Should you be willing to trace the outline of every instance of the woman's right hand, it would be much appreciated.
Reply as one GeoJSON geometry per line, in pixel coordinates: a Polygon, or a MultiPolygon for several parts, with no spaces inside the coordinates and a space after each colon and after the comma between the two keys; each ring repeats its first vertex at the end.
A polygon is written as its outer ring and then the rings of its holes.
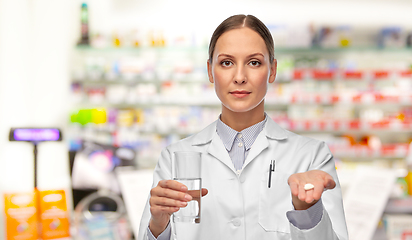
{"type": "MultiPolygon", "coordinates": [[[[150,230],[156,239],[164,230],[167,226],[169,222],[170,217],[173,213],[178,211],[182,207],[187,207],[188,202],[192,200],[192,196],[188,194],[188,188],[183,184],[179,182],[172,180],[161,180],[156,187],[150,191],[151,196],[149,200],[150,206],[151,217],[149,225],[150,230]]],[[[206,189],[202,189],[202,196],[206,195],[208,191],[206,189]]]]}

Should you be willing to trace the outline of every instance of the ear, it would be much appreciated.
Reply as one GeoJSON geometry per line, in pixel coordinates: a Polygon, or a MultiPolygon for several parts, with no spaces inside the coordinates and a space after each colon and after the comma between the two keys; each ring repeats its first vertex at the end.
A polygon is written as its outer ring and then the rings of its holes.
{"type": "Polygon", "coordinates": [[[207,60],[207,68],[209,81],[212,83],[214,83],[214,81],[212,71],[212,67],[210,61],[211,60],[207,60]]]}
{"type": "Polygon", "coordinates": [[[273,83],[274,82],[276,78],[277,68],[277,61],[278,60],[274,59],[272,65],[271,63],[270,74],[269,79],[269,83],[273,83]]]}

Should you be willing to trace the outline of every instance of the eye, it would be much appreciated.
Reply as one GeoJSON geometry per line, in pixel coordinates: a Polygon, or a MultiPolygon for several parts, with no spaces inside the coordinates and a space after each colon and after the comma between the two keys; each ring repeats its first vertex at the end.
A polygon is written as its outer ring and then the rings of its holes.
{"type": "Polygon", "coordinates": [[[224,60],[226,61],[222,61],[221,64],[221,65],[225,67],[229,67],[229,66],[233,65],[231,61],[230,61],[224,60]]]}
{"type": "Polygon", "coordinates": [[[254,66],[256,67],[261,65],[262,64],[258,61],[251,61],[250,60],[249,65],[254,66]]]}

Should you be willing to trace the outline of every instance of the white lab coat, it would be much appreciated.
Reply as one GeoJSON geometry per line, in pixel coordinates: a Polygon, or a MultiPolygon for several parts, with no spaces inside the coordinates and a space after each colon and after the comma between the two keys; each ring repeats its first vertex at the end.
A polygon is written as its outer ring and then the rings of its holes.
{"type": "MultiPolygon", "coordinates": [[[[191,240],[283,240],[290,239],[319,240],[348,239],[341,195],[341,190],[332,156],[327,146],[322,142],[292,133],[278,126],[272,119],[268,118],[266,125],[255,141],[245,161],[242,172],[238,174],[235,169],[229,155],[216,131],[216,121],[200,132],[169,146],[161,152],[161,156],[154,172],[153,188],[161,179],[171,179],[171,157],[174,151],[197,151],[202,152],[202,187],[208,189],[210,193],[201,199],[201,224],[181,223],[174,225],[171,220],[172,227],[177,230],[178,239],[191,240]],[[318,169],[328,172],[333,177],[337,184],[335,188],[324,192],[322,198],[324,209],[323,216],[319,224],[308,230],[299,230],[290,223],[285,215],[287,211],[293,210],[290,188],[287,182],[289,176],[294,173],[307,171],[313,169],[318,169]],[[272,175],[272,187],[268,189],[268,171],[271,160],[276,160],[276,170],[272,175]]],[[[150,208],[148,202],[142,217],[138,240],[146,239],[146,231],[150,217],[150,208]]]]}

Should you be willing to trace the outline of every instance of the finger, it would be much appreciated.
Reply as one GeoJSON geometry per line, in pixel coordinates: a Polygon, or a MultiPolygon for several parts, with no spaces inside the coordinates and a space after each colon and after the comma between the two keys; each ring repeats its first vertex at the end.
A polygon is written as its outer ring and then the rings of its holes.
{"type": "Polygon", "coordinates": [[[184,184],[174,180],[161,180],[160,182],[159,180],[158,186],[162,187],[163,188],[173,189],[174,190],[183,192],[187,192],[188,190],[187,186],[184,185],[184,184]]]}
{"type": "Polygon", "coordinates": [[[186,207],[188,203],[185,201],[180,201],[168,198],[162,197],[155,197],[150,199],[150,205],[156,207],[154,206],[163,207],[176,207],[174,208],[186,207]]]}
{"type": "Polygon", "coordinates": [[[305,202],[308,203],[312,203],[314,201],[313,192],[314,194],[314,189],[310,189],[312,190],[306,190],[305,194],[306,194],[305,202]]]}
{"type": "Polygon", "coordinates": [[[202,188],[202,197],[203,197],[208,194],[208,190],[206,188],[202,188]]]}
{"type": "Polygon", "coordinates": [[[189,194],[191,196],[193,197],[191,198],[200,198],[201,196],[201,190],[190,190],[186,193],[189,194]]]}
{"type": "Polygon", "coordinates": [[[298,196],[299,192],[298,184],[294,182],[293,182],[289,183],[289,184],[291,191],[292,195],[297,196],[298,196]]]}
{"type": "Polygon", "coordinates": [[[153,188],[151,191],[151,196],[154,197],[163,197],[172,199],[176,200],[185,201],[191,201],[192,199],[192,197],[187,193],[182,192],[166,188],[163,188],[158,186],[158,187],[153,188]]]}
{"type": "Polygon", "coordinates": [[[154,216],[162,214],[166,214],[170,215],[176,212],[181,208],[177,207],[161,206],[160,206],[152,206],[150,207],[150,211],[152,215],[153,216],[154,216]]]}
{"type": "Polygon", "coordinates": [[[324,184],[320,181],[316,181],[318,182],[314,182],[314,184],[315,188],[314,186],[312,197],[313,195],[314,200],[318,200],[320,199],[324,189],[324,184]]]}
{"type": "Polygon", "coordinates": [[[324,187],[327,189],[331,189],[335,188],[336,184],[336,183],[333,178],[329,175],[328,174],[325,178],[324,183],[325,181],[324,187]]]}
{"type": "Polygon", "coordinates": [[[304,190],[304,187],[305,183],[301,182],[300,181],[298,188],[298,192],[299,190],[298,196],[299,200],[304,201],[305,201],[306,197],[306,190],[304,190]]]}

